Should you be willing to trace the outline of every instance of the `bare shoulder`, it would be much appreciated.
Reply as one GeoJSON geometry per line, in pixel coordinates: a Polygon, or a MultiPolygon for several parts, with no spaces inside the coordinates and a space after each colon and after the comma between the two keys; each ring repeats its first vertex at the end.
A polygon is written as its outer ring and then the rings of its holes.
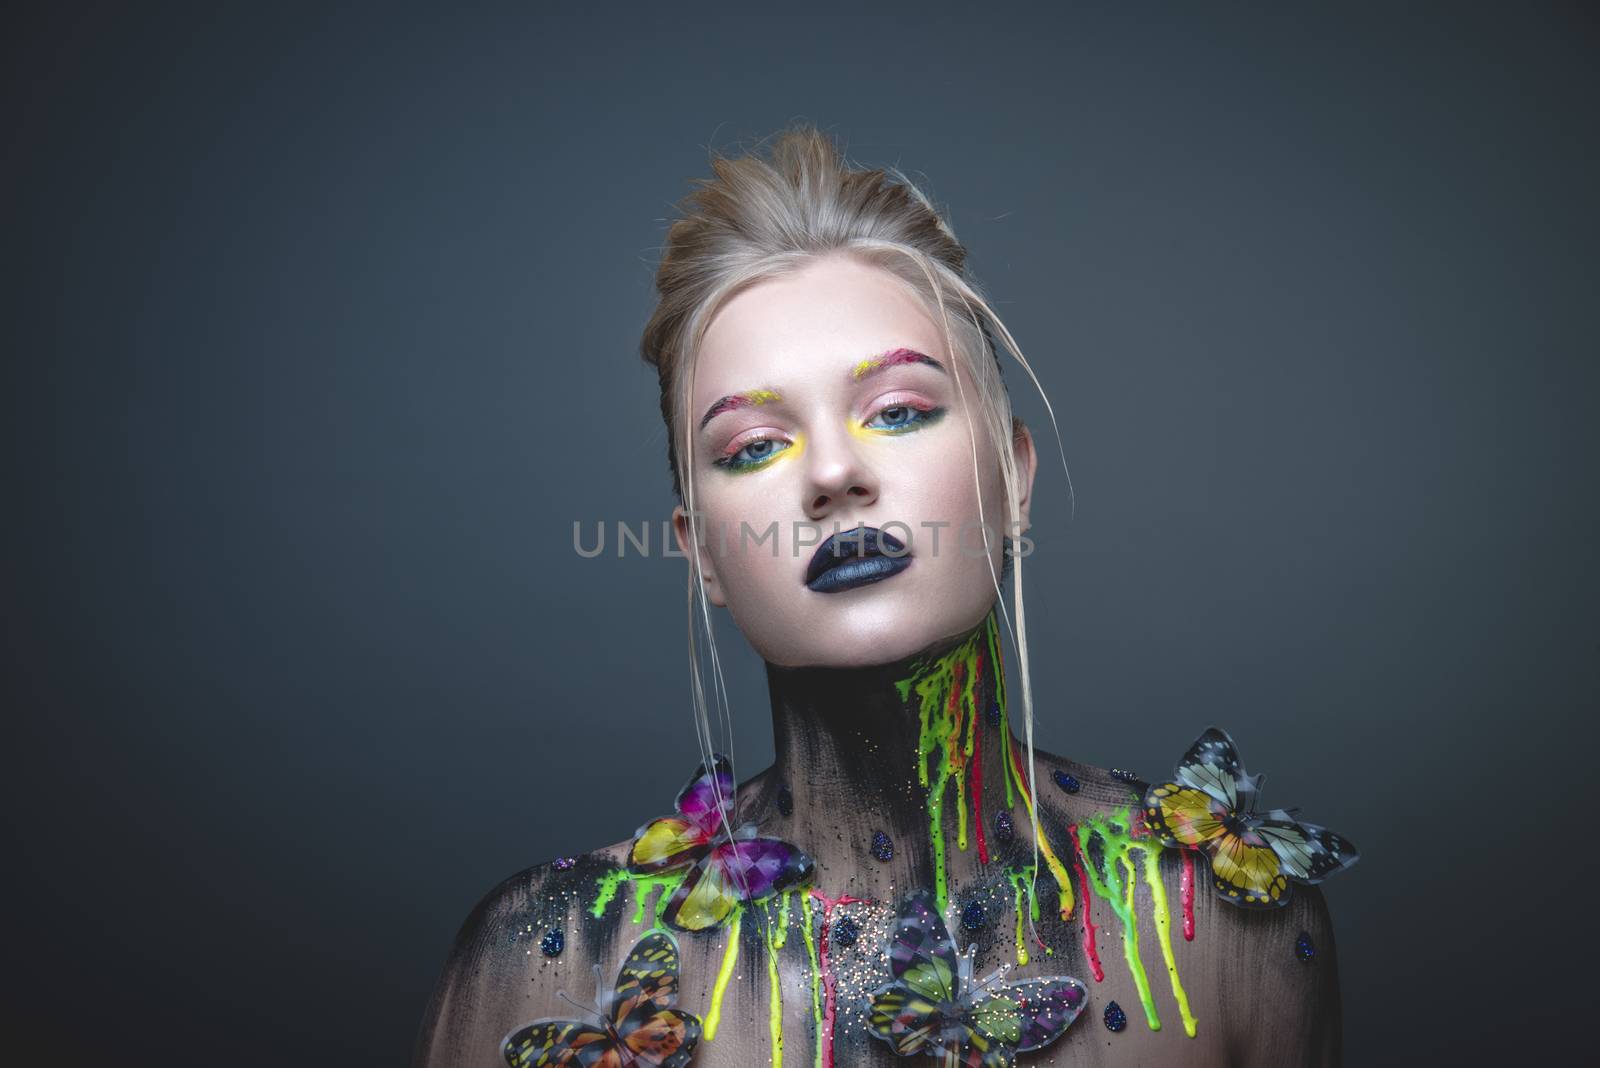
{"type": "MultiPolygon", "coordinates": [[[[1083,865],[1083,892],[1091,894],[1111,933],[1124,927],[1119,909],[1126,907],[1139,935],[1135,958],[1147,947],[1161,949],[1183,982],[1189,1011],[1204,1021],[1200,1031],[1222,1042],[1228,1063],[1240,1065],[1334,1065],[1340,1063],[1342,1016],[1334,932],[1326,899],[1318,886],[1294,882],[1284,904],[1249,908],[1225,900],[1213,890],[1209,856],[1203,852],[1164,847],[1154,842],[1143,822],[1144,799],[1151,782],[1127,770],[1088,765],[1035,750],[1040,819],[1047,837],[1056,836],[1073,863],[1083,865]]],[[[1124,1001],[1148,1001],[1148,1011],[1162,1017],[1172,1013],[1156,980],[1124,1001]]],[[[1118,964],[1107,958],[1105,970],[1113,987],[1120,977],[1118,964]]]]}
{"type": "Polygon", "coordinates": [[[582,1001],[593,996],[592,964],[610,955],[617,932],[616,917],[593,908],[596,889],[625,864],[629,843],[622,842],[585,854],[534,865],[502,881],[482,897],[463,922],[433,992],[418,1037],[414,1058],[416,1068],[503,1063],[498,1052],[507,1034],[535,1019],[565,1015],[559,994],[565,991],[582,1001]]]}

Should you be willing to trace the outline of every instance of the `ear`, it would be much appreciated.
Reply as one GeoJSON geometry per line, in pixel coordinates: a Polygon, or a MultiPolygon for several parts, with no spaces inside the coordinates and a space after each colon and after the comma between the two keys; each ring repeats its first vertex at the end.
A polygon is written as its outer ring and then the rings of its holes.
{"type": "Polygon", "coordinates": [[[1013,457],[1018,477],[1018,506],[1021,523],[1021,532],[1025,533],[1030,528],[1029,515],[1032,490],[1037,468],[1037,456],[1031,432],[1021,419],[1013,417],[1012,440],[1013,457]]]}
{"type": "MultiPolygon", "coordinates": [[[[721,591],[714,564],[709,553],[705,551],[705,545],[696,547],[706,600],[716,607],[726,607],[726,602],[721,591]]],[[[681,504],[673,508],[672,518],[674,534],[680,551],[687,558],[691,548],[691,535],[688,514],[681,504]]],[[[701,537],[705,538],[705,532],[702,526],[701,537]]]]}

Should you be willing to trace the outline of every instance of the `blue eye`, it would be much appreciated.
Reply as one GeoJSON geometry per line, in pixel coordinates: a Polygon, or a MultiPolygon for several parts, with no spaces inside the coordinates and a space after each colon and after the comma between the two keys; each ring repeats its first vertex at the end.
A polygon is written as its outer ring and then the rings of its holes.
{"type": "Polygon", "coordinates": [[[772,439],[759,439],[748,443],[735,453],[712,460],[714,464],[735,472],[745,472],[761,468],[789,447],[789,442],[772,439]]]}
{"type": "Polygon", "coordinates": [[[944,409],[936,407],[925,411],[912,406],[903,404],[886,407],[879,411],[878,416],[885,421],[881,424],[870,421],[863,425],[867,428],[884,432],[898,433],[918,429],[937,421],[944,413],[944,409]]]}

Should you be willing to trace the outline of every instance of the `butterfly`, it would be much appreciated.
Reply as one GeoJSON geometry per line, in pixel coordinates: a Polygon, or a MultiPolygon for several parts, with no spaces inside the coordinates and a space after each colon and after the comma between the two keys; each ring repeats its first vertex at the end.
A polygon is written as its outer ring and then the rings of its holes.
{"type": "Polygon", "coordinates": [[[1230,735],[1212,726],[1197,739],[1176,768],[1176,781],[1151,786],[1144,795],[1145,824],[1164,844],[1202,851],[1209,856],[1217,894],[1234,905],[1253,908],[1283,906],[1291,898],[1292,880],[1312,885],[1354,864],[1360,856],[1352,842],[1319,826],[1295,820],[1289,811],[1274,809],[1264,817],[1254,815],[1255,797],[1263,778],[1246,774],[1230,735]]]}
{"type": "Polygon", "coordinates": [[[733,795],[732,767],[727,758],[716,754],[710,770],[702,764],[679,794],[676,803],[677,814],[652,820],[637,831],[629,855],[628,868],[636,874],[655,874],[689,867],[690,871],[666,904],[662,914],[665,921],[685,930],[704,930],[722,924],[742,902],[759,900],[810,881],[814,861],[797,847],[776,838],[757,837],[755,824],[745,824],[730,836],[726,831],[728,799],[733,795]]]}
{"type": "Polygon", "coordinates": [[[701,1021],[694,1015],[672,1008],[678,993],[679,949],[671,933],[657,928],[638,940],[626,957],[611,992],[601,987],[597,995],[599,1025],[574,1020],[550,1018],[537,1020],[511,1032],[502,1042],[502,1053],[510,1068],[680,1068],[691,1061],[701,1034],[701,1021]]]}
{"type": "Polygon", "coordinates": [[[975,984],[971,978],[973,946],[959,956],[946,926],[936,909],[931,891],[916,891],[903,902],[887,948],[893,978],[867,997],[869,1031],[903,1057],[923,1053],[942,1057],[946,1065],[964,1068],[1012,1068],[1017,1053],[1040,1049],[1058,1039],[1086,1006],[1088,993],[1083,983],[1072,977],[1054,976],[995,986],[1003,967],[975,984]]]}

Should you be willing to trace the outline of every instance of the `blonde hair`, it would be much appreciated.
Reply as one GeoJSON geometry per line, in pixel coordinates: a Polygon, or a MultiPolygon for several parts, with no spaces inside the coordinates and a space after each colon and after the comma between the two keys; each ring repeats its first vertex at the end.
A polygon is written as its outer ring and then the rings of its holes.
{"type": "MultiPolygon", "coordinates": [[[[692,547],[702,544],[694,506],[693,434],[685,418],[692,397],[695,357],[711,320],[730,298],[761,281],[798,270],[822,257],[843,254],[887,270],[907,285],[942,322],[950,356],[965,360],[979,391],[978,404],[964,404],[970,432],[975,409],[1001,461],[1009,530],[1020,531],[1019,480],[1010,442],[1017,429],[992,336],[997,333],[1039,390],[1055,428],[1054,412],[1016,343],[966,270],[966,251],[928,197],[896,168],[856,169],[843,159],[828,136],[808,123],[778,132],[766,157],[754,151],[736,158],[712,154],[713,177],[693,180],[697,188],[677,204],[682,215],[671,224],[654,281],[660,299],[641,338],[641,357],[657,370],[675,493],[689,514],[692,547]]],[[[696,640],[696,615],[706,634],[724,736],[731,744],[731,719],[697,552],[689,552],[689,650],[697,735],[708,767],[714,748],[696,640]]],[[[1028,791],[1034,796],[1033,707],[1024,611],[1022,558],[1013,556],[1014,633],[991,555],[986,554],[1005,625],[1017,653],[1028,755],[1028,791]]],[[[1039,830],[1036,804],[1030,804],[1037,862],[1039,830]]],[[[975,432],[971,432],[973,472],[980,479],[975,432]]],[[[985,544],[989,548],[989,523],[982,515],[979,497],[985,544]]]]}

